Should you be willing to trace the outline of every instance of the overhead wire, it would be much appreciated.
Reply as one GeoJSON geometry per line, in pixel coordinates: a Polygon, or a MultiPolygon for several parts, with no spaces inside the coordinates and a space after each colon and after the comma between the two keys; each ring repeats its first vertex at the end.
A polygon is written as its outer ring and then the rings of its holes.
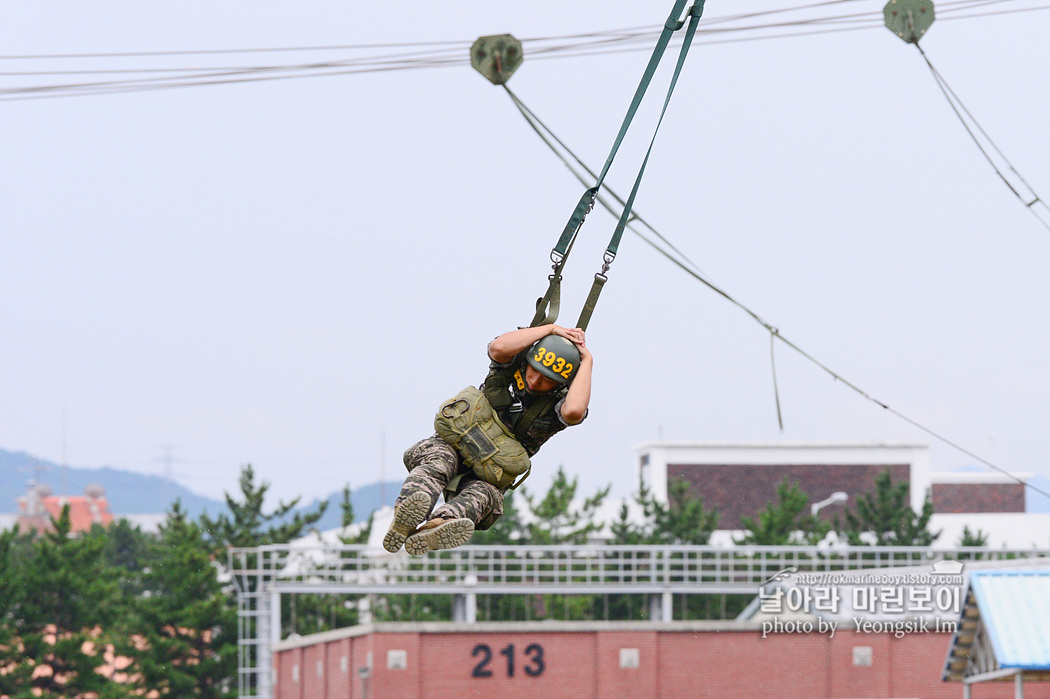
{"type": "MultiPolygon", "coordinates": [[[[70,71],[27,71],[20,73],[0,72],[1,75],[76,74],[84,73],[91,74],[100,74],[130,72],[188,72],[211,71],[251,71],[270,68],[307,69],[314,67],[343,66],[388,62],[392,59],[404,60],[435,59],[455,57],[464,62],[463,53],[470,42],[458,42],[454,47],[445,49],[432,49],[399,53],[389,53],[373,56],[295,64],[270,66],[246,66],[231,65],[210,67],[200,66],[181,68],[167,68],[107,69],[101,68],[70,71]]],[[[385,45],[386,48],[397,46],[396,44],[385,45]]],[[[307,49],[288,49],[298,51],[307,49]]]]}
{"type": "MultiPolygon", "coordinates": [[[[410,48],[414,50],[399,53],[285,65],[239,66],[216,68],[157,68],[157,72],[178,72],[183,74],[149,78],[4,88],[0,90],[0,101],[111,94],[163,89],[290,79],[462,66],[468,63],[463,50],[470,43],[461,41],[436,41],[315,47],[290,47],[266,49],[235,49],[84,54],[44,54],[33,56],[0,56],[0,60],[39,58],[113,58],[139,56],[171,56],[374,48],[410,48]]],[[[744,25],[732,24],[744,19],[854,2],[860,0],[831,0],[820,3],[712,18],[697,34],[699,43],[712,44],[785,38],[872,28],[882,25],[879,12],[855,13],[744,25]],[[756,35],[719,38],[715,35],[728,33],[751,33],[756,35]],[[760,33],[791,28],[799,30],[770,34],[760,33]],[[822,28],[804,30],[815,25],[822,28]]],[[[631,28],[525,39],[531,45],[527,52],[533,60],[605,55],[644,50],[659,27],[631,28]]],[[[941,15],[1019,1],[1015,0],[957,0],[944,4],[941,15]]],[[[962,19],[986,16],[989,12],[971,13],[945,18],[962,19]]],[[[1002,11],[1003,12],[1032,11],[1050,9],[1050,5],[1002,11]]],[[[76,71],[39,71],[47,75],[84,74],[76,71]]],[[[99,67],[94,74],[105,75],[107,71],[99,67]]],[[[19,75],[13,72],[0,75],[19,75]]]]}
{"type": "MultiPolygon", "coordinates": [[[[307,63],[303,64],[186,69],[199,71],[196,75],[182,76],[170,76],[119,81],[109,81],[23,88],[19,89],[30,91],[98,88],[108,88],[116,86],[137,87],[143,85],[181,80],[206,79],[245,74],[256,74],[264,72],[299,71],[313,71],[349,67],[378,65],[382,67],[416,66],[423,61],[442,63],[451,58],[455,58],[455,63],[461,65],[467,61],[462,58],[462,50],[451,54],[447,51],[424,51],[396,54],[386,54],[382,56],[307,63]]],[[[0,94],[4,94],[8,90],[0,90],[0,94]]],[[[105,70],[97,71],[104,74],[105,70]]]]}
{"type": "MultiPolygon", "coordinates": [[[[696,280],[741,310],[770,333],[771,356],[774,344],[778,340],[852,391],[933,438],[1049,499],[1050,493],[1020,478],[942,434],[877,398],[801,348],[755,311],[731,295],[705,275],[702,270],[650,224],[635,210],[626,227],[655,250],[696,280]],[[644,226],[671,250],[666,249],[635,227],[636,221],[644,226]]],[[[594,172],[537,116],[507,86],[502,85],[514,104],[529,125],[578,180],[586,186],[594,177],[594,172]],[[593,178],[588,181],[577,168],[581,169],[593,178]],[[565,152],[560,152],[555,143],[565,152]]],[[[773,365],[774,393],[781,430],[783,426],[781,415],[774,360],[773,365]]],[[[596,198],[614,217],[620,214],[605,197],[600,195],[596,198]]],[[[622,207],[625,202],[606,183],[603,189],[622,207]]]]}
{"type": "MultiPolygon", "coordinates": [[[[425,68],[459,66],[467,63],[463,58],[431,56],[426,59],[404,60],[389,63],[390,56],[375,57],[284,66],[263,66],[240,68],[230,71],[211,69],[199,74],[123,81],[108,81],[104,84],[82,83],[67,85],[38,86],[0,90],[0,101],[117,93],[169,88],[167,84],[182,80],[173,86],[181,87],[261,81],[266,80],[382,72],[425,68]],[[268,74],[277,72],[287,74],[275,77],[268,74]]],[[[626,48],[595,50],[593,44],[589,46],[569,45],[535,49],[529,53],[536,60],[629,52],[640,48],[626,48]],[[548,52],[558,55],[542,55],[548,52]]],[[[873,19],[870,25],[751,37],[704,41],[703,43],[727,43],[853,30],[879,26],[873,19]]],[[[757,27],[731,28],[731,31],[746,31],[757,27]]],[[[623,44],[625,40],[622,35],[616,41],[623,44]]],[[[810,19],[795,24],[810,24],[810,19]]],[[[1010,0],[985,0],[995,2],[1002,2],[1010,0]]],[[[1025,9],[1050,9],[1046,7],[1025,9]]]]}
{"type": "MultiPolygon", "coordinates": [[[[109,58],[201,55],[346,50],[432,46],[444,46],[458,49],[471,41],[455,40],[403,42],[290,47],[261,47],[238,49],[204,49],[157,51],[104,52],[88,53],[0,55],[0,60],[11,60],[75,58],[109,58]]],[[[854,2],[859,2],[864,0],[826,0],[824,2],[709,18],[704,22],[707,26],[744,19],[854,2]]],[[[653,34],[659,31],[659,25],[644,25],[636,27],[551,36],[525,37],[520,41],[529,42],[610,36],[627,33],[640,33],[653,34]]],[[[1014,0],[956,0],[945,5],[968,4],[977,2],[986,3],[1010,2],[1014,0]]]]}
{"type": "Polygon", "coordinates": [[[1050,207],[1029,184],[976,119],[932,63],[918,42],[914,42],[916,47],[930,70],[937,84],[952,110],[979,150],[995,172],[1014,195],[1035,217],[1050,232],[1050,220],[1039,213],[1039,206],[1050,214],[1050,207]],[[990,146],[1020,182],[1016,188],[1005,175],[970,126],[971,121],[990,146]],[[1021,187],[1026,188],[1030,195],[1026,198],[1017,190],[1021,187]]]}
{"type": "Polygon", "coordinates": [[[223,54],[315,51],[328,50],[352,50],[370,48],[396,48],[412,46],[457,45],[464,42],[457,40],[452,41],[409,42],[295,47],[281,47],[234,49],[215,49],[125,52],[49,54],[0,55],[0,60],[9,59],[17,59],[21,60],[32,59],[85,58],[142,57],[223,54]]]}
{"type": "MultiPolygon", "coordinates": [[[[144,84],[140,82],[129,84],[116,83],[89,90],[80,90],[75,86],[68,86],[69,92],[58,91],[52,94],[47,93],[47,87],[39,90],[21,90],[30,93],[16,96],[0,96],[0,102],[77,96],[114,94],[215,85],[326,77],[337,75],[348,75],[364,73],[377,73],[413,69],[437,68],[455,65],[460,66],[467,62],[459,59],[444,61],[430,61],[418,64],[407,62],[386,66],[380,66],[298,74],[261,75],[257,73],[264,71],[302,70],[302,68],[290,69],[271,67],[229,72],[203,76],[204,79],[182,82],[144,84]]],[[[0,95],[10,94],[0,90],[0,95]]]]}
{"type": "MultiPolygon", "coordinates": [[[[0,55],[0,60],[11,59],[105,58],[124,57],[144,57],[252,53],[287,52],[333,50],[353,50],[377,48],[395,48],[429,46],[442,46],[459,48],[472,42],[462,40],[405,42],[294,47],[278,47],[234,49],[189,50],[50,54],[0,55]]],[[[651,34],[659,32],[659,25],[642,25],[635,27],[550,36],[526,37],[520,40],[524,42],[533,42],[598,37],[640,33],[651,34]]],[[[711,24],[758,16],[773,14],[847,2],[856,2],[861,0],[832,0],[825,2],[758,12],[710,18],[706,24],[711,24]]],[[[1000,2],[1009,0],[994,0],[1000,2]]]]}

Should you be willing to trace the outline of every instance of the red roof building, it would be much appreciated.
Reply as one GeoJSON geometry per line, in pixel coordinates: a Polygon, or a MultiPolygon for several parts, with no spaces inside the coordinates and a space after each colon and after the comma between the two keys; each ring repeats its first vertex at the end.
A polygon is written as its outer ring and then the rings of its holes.
{"type": "Polygon", "coordinates": [[[19,530],[23,532],[37,532],[54,531],[52,518],[58,520],[64,507],[69,505],[71,528],[71,532],[84,532],[90,530],[93,525],[109,526],[114,520],[102,486],[93,485],[86,487],[84,496],[54,496],[49,486],[30,481],[26,494],[18,498],[19,511],[18,524],[19,530]]]}

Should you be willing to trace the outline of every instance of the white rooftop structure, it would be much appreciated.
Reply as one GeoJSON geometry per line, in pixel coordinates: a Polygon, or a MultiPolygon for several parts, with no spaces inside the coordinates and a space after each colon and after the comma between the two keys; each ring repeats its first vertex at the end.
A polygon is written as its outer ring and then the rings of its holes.
{"type": "Polygon", "coordinates": [[[691,464],[804,465],[865,465],[906,464],[910,465],[911,504],[914,509],[921,509],[926,494],[932,482],[930,454],[928,444],[883,444],[807,443],[745,444],[694,442],[660,442],[642,443],[633,447],[640,457],[640,476],[658,499],[667,500],[667,474],[669,465],[685,463],[691,464]]]}

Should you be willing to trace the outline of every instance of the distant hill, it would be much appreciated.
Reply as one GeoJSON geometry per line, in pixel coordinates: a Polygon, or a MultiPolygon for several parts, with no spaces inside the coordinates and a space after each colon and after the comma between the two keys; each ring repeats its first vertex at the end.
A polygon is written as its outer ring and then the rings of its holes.
{"type": "Polygon", "coordinates": [[[165,512],[176,498],[180,499],[185,510],[194,518],[205,511],[215,514],[225,507],[225,502],[199,495],[177,483],[159,476],[136,473],[106,467],[96,468],[80,468],[68,466],[63,470],[61,466],[22,452],[10,452],[0,448],[0,512],[18,513],[17,498],[25,494],[27,480],[37,478],[36,469],[40,469],[39,481],[50,486],[55,494],[80,495],[89,484],[97,484],[103,487],[112,512],[116,515],[127,514],[152,514],[165,512]],[[60,494],[64,480],[65,492],[60,494]]]}
{"type": "MultiPolygon", "coordinates": [[[[66,466],[65,471],[65,495],[81,495],[88,484],[97,484],[103,487],[112,512],[118,516],[124,514],[153,514],[166,512],[175,499],[180,499],[183,507],[193,519],[206,512],[213,516],[226,510],[225,500],[217,500],[200,495],[175,482],[156,475],[141,474],[107,467],[95,468],[81,468],[66,466]]],[[[0,513],[18,513],[17,498],[25,494],[27,481],[36,477],[36,469],[40,469],[39,480],[48,485],[59,495],[63,478],[63,469],[58,465],[23,452],[12,452],[0,449],[0,513]]],[[[373,510],[380,506],[381,484],[376,483],[355,489],[351,495],[356,521],[366,520],[373,510]]],[[[342,491],[330,494],[326,499],[330,504],[325,514],[316,526],[323,530],[340,526],[342,491]]],[[[389,482],[386,488],[386,504],[392,505],[400,487],[400,482],[389,482]]],[[[295,511],[307,511],[315,509],[322,500],[316,499],[295,511]]],[[[271,508],[278,503],[275,499],[267,504],[271,508]]]]}
{"type": "MultiPolygon", "coordinates": [[[[385,490],[385,502],[381,502],[382,484],[376,483],[360,487],[351,491],[351,501],[354,511],[355,521],[366,521],[372,512],[384,504],[392,507],[401,487],[401,482],[387,482],[385,490]]],[[[342,491],[328,495],[327,501],[329,504],[323,516],[314,526],[321,531],[341,527],[341,513],[342,491]]],[[[315,510],[323,500],[316,499],[295,511],[306,512],[315,510]]]]}

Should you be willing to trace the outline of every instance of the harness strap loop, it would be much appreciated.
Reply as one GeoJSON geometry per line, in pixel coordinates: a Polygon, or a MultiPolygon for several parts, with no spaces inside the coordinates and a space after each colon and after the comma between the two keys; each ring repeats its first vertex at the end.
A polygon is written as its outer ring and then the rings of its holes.
{"type": "Polygon", "coordinates": [[[575,237],[569,243],[567,248],[563,254],[553,250],[550,258],[554,261],[553,272],[548,278],[549,282],[548,288],[544,296],[537,300],[535,313],[529,327],[534,327],[555,322],[558,316],[560,308],[560,286],[562,279],[561,272],[574,245],[575,237]]]}
{"type": "Polygon", "coordinates": [[[536,311],[532,321],[529,327],[535,327],[555,322],[559,314],[560,308],[560,285],[562,278],[560,275],[553,274],[549,276],[549,284],[547,292],[544,296],[537,299],[536,306],[536,311]]]}

